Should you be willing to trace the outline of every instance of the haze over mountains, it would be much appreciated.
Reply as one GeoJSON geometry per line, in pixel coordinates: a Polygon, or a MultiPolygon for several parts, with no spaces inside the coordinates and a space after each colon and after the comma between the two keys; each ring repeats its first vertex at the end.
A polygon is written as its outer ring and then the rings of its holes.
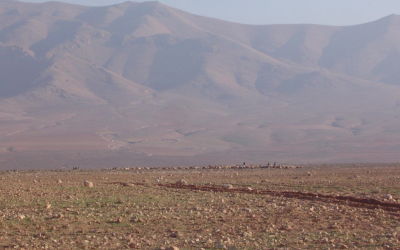
{"type": "Polygon", "coordinates": [[[88,7],[55,2],[40,4],[0,1],[0,167],[17,166],[23,162],[30,162],[35,166],[45,166],[83,164],[88,166],[133,165],[142,164],[157,165],[233,163],[243,162],[262,163],[270,161],[310,163],[315,162],[387,162],[400,160],[400,16],[392,15],[366,24],[344,27],[312,25],[273,25],[257,26],[237,24],[194,15],[154,2],[137,3],[131,2],[105,7],[88,7]]]}

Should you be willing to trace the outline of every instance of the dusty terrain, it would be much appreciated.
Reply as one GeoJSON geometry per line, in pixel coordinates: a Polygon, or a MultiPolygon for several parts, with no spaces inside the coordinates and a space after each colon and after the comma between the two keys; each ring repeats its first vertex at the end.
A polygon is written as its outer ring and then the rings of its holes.
{"type": "Polygon", "coordinates": [[[400,173],[398,164],[362,165],[358,164],[344,165],[308,165],[301,168],[260,168],[256,166],[227,166],[163,168],[128,168],[101,170],[76,170],[68,169],[53,171],[4,171],[0,173],[0,246],[6,249],[168,249],[235,249],[398,249],[400,236],[400,173]],[[85,181],[92,182],[94,187],[84,186],[85,181]]]}
{"type": "MultiPolygon", "coordinates": [[[[248,157],[258,164],[272,159],[283,162],[320,163],[341,162],[399,162],[400,84],[399,67],[400,63],[400,16],[393,15],[364,24],[342,27],[314,25],[246,25],[198,16],[155,2],[127,2],[111,6],[92,7],[54,2],[37,4],[14,1],[0,1],[0,160],[8,167],[18,160],[21,166],[30,165],[29,155],[41,155],[35,163],[51,167],[50,160],[62,153],[63,165],[82,157],[88,163],[92,155],[113,155],[119,159],[135,160],[140,155],[153,165],[176,165],[175,157],[186,157],[185,165],[204,164],[198,162],[198,158],[209,159],[214,165],[213,157],[217,156],[227,165],[234,156],[248,157]]],[[[94,166],[98,158],[91,161],[94,166]]]]}

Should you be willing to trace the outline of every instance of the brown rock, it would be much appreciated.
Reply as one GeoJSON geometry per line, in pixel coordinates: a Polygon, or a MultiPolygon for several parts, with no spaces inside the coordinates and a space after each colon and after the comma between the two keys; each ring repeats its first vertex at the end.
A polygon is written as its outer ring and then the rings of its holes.
{"type": "Polygon", "coordinates": [[[140,244],[131,242],[131,243],[128,244],[128,247],[132,249],[139,249],[140,248],[140,244]]]}
{"type": "Polygon", "coordinates": [[[180,236],[179,232],[174,232],[170,234],[170,237],[177,238],[180,236]]]}
{"type": "Polygon", "coordinates": [[[233,189],[233,185],[229,184],[223,184],[222,187],[226,189],[233,189]]]}
{"type": "Polygon", "coordinates": [[[170,247],[166,248],[166,250],[179,250],[179,248],[175,246],[170,247]]]}
{"type": "Polygon", "coordinates": [[[292,230],[292,229],[291,225],[284,225],[278,229],[283,230],[288,230],[286,231],[292,230]]]}
{"type": "Polygon", "coordinates": [[[187,181],[183,180],[180,180],[175,183],[178,185],[187,185],[188,184],[187,181]]]}
{"type": "Polygon", "coordinates": [[[93,183],[94,182],[86,181],[85,179],[84,184],[84,186],[87,187],[92,188],[94,186],[93,183]]]}

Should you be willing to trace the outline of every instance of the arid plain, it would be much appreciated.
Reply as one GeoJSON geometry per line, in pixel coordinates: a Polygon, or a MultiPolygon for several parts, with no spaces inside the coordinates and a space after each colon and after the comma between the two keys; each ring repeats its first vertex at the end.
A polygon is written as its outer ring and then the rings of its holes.
{"type": "Polygon", "coordinates": [[[265,168],[266,166],[246,166],[241,165],[223,166],[155,168],[126,168],[97,170],[67,169],[55,171],[4,171],[0,173],[0,246],[6,249],[205,249],[398,249],[400,236],[400,181],[400,165],[392,164],[368,165],[354,164],[346,165],[333,165],[282,166],[278,168],[265,168]]]}

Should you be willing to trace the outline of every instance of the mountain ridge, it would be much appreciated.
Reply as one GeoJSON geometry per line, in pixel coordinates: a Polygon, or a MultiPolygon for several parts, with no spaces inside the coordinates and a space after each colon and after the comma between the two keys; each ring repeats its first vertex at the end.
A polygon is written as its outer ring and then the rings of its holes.
{"type": "Polygon", "coordinates": [[[400,16],[392,15],[369,23],[351,26],[297,25],[249,25],[198,16],[155,2],[136,3],[131,2],[101,7],[92,7],[53,2],[38,4],[18,2],[0,2],[0,155],[10,160],[10,154],[29,154],[33,152],[65,154],[66,163],[76,156],[76,150],[89,153],[96,151],[90,158],[95,160],[97,154],[120,154],[127,159],[145,158],[152,162],[152,158],[186,157],[210,159],[218,156],[220,160],[227,163],[234,159],[246,159],[250,162],[278,161],[322,162],[370,161],[398,161],[398,135],[396,125],[399,121],[400,83],[400,35],[396,32],[400,23],[400,16]]]}

